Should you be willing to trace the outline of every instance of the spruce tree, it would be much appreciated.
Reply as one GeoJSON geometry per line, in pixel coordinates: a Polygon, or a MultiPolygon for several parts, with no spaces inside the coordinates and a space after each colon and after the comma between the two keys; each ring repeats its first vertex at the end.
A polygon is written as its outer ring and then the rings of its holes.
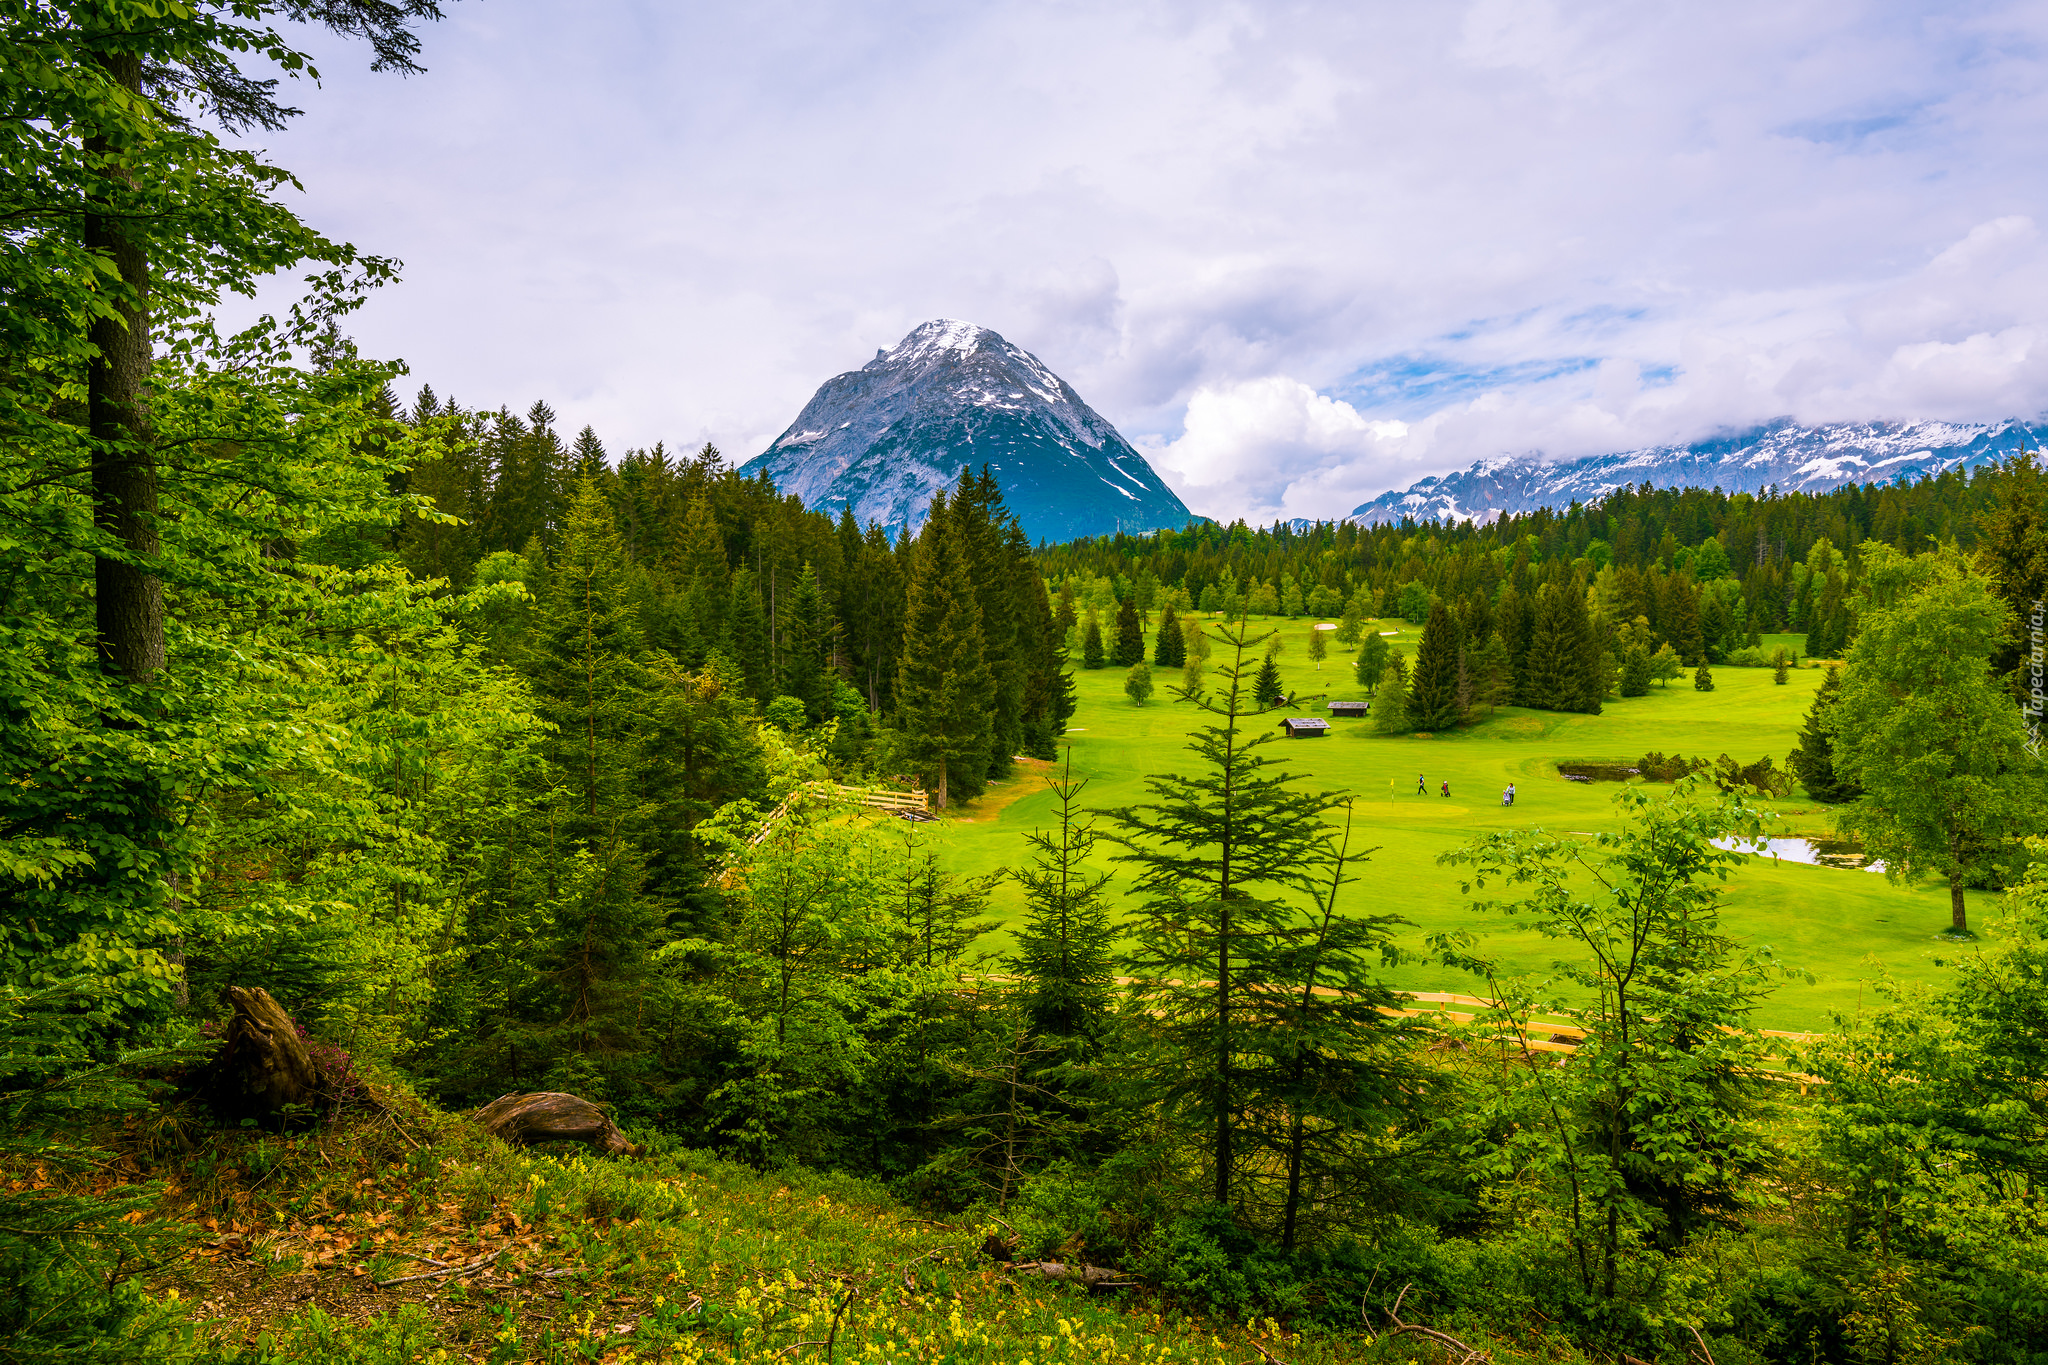
{"type": "Polygon", "coordinates": [[[1043,581],[1032,562],[1030,545],[1003,502],[998,479],[986,464],[978,474],[963,468],[958,490],[950,502],[951,533],[959,547],[966,575],[965,588],[976,596],[991,690],[985,699],[990,722],[989,765],[984,781],[999,777],[1025,747],[1026,695],[1034,675],[1043,673],[1045,660],[1036,653],[1037,610],[1044,597],[1043,581]]]}
{"type": "Polygon", "coordinates": [[[1583,684],[1578,658],[1590,643],[1577,632],[1565,590],[1559,583],[1545,583],[1536,590],[1536,627],[1532,633],[1522,681],[1522,702],[1539,710],[1577,710],[1583,684]]]}
{"type": "Polygon", "coordinates": [[[837,679],[831,664],[836,649],[837,627],[810,561],[806,561],[784,616],[781,693],[802,701],[808,723],[818,725],[832,715],[832,683],[837,679]]]}
{"type": "Polygon", "coordinates": [[[577,435],[568,453],[566,462],[570,476],[577,479],[597,479],[607,472],[609,463],[605,448],[590,425],[586,424],[577,435]]]}
{"type": "Polygon", "coordinates": [[[543,600],[529,670],[537,711],[555,727],[544,749],[572,798],[566,813],[576,838],[597,838],[630,803],[633,763],[648,685],[638,613],[630,597],[626,565],[609,506],[591,479],[578,483],[547,596],[543,600]]]}
{"type": "Polygon", "coordinates": [[[1371,972],[1392,955],[1400,917],[1339,912],[1342,887],[1355,879],[1350,865],[1368,855],[1354,851],[1350,800],[1344,800],[1344,831],[1338,845],[1315,850],[1316,896],[1271,906],[1268,931],[1248,936],[1238,976],[1246,996],[1237,1018],[1245,1056],[1238,1078],[1244,1098],[1232,1144],[1243,1154],[1237,1208],[1242,1219],[1275,1232],[1282,1252],[1291,1252],[1311,1229],[1354,1231],[1365,1219],[1347,1195],[1383,1167],[1402,1121],[1425,1111],[1433,1085],[1430,1071],[1416,1063],[1413,1026],[1389,1018],[1403,1002],[1371,972]]]}
{"type": "Polygon", "coordinates": [[[1106,662],[1102,635],[1099,622],[1091,611],[1084,633],[1082,663],[1084,669],[1094,670],[1104,667],[1106,662]]]}
{"type": "Polygon", "coordinates": [[[1839,659],[1846,651],[1850,629],[1850,622],[1847,602],[1848,590],[1843,578],[1831,570],[1827,575],[1805,640],[1804,651],[1809,657],[1839,659]]]}
{"type": "MultiPolygon", "coordinates": [[[[1072,680],[1067,667],[1067,632],[1056,624],[1052,601],[1037,570],[1031,545],[1014,519],[1007,525],[1005,542],[1011,563],[1012,603],[1018,619],[1015,646],[1016,666],[1023,670],[1020,753],[1048,761],[1057,755],[1057,742],[1072,715],[1075,702],[1072,680]]],[[[1009,756],[998,751],[993,756],[991,776],[1008,763],[1009,756]]]]}
{"type": "Polygon", "coordinates": [[[534,970],[510,993],[508,1014],[495,1033],[498,1045],[525,1051],[524,1081],[601,1096],[616,1093],[642,1065],[638,998],[652,969],[649,956],[658,917],[642,896],[643,859],[625,837],[638,806],[643,737],[651,680],[643,663],[638,615],[628,593],[627,566],[609,505],[592,479],[579,480],[562,531],[560,553],[542,609],[529,669],[537,711],[555,727],[544,747],[561,803],[552,820],[557,858],[549,868],[544,930],[527,957],[534,970]]]}
{"type": "Polygon", "coordinates": [[[1055,624],[1064,639],[1077,623],[1078,618],[1072,580],[1070,578],[1062,583],[1055,616],[1055,624]]]}
{"type": "Polygon", "coordinates": [[[1625,652],[1619,691],[1622,697],[1638,697],[1648,694],[1652,678],[1650,656],[1639,644],[1631,644],[1625,652]]]}
{"type": "Polygon", "coordinates": [[[1701,692],[1710,692],[1716,689],[1709,663],[1703,658],[1695,671],[1693,683],[1695,689],[1701,692]]]}
{"type": "Polygon", "coordinates": [[[1252,699],[1259,707],[1268,707],[1278,704],[1284,697],[1275,657],[1269,653],[1265,657],[1257,672],[1252,689],[1252,699]]]}
{"type": "Polygon", "coordinates": [[[1502,634],[1506,647],[1509,676],[1509,700],[1515,704],[1530,705],[1529,674],[1530,667],[1529,648],[1535,632],[1535,601],[1532,594],[1520,590],[1511,584],[1502,595],[1496,630],[1502,634]]]}
{"type": "Polygon", "coordinates": [[[1136,593],[1132,591],[1120,604],[1116,621],[1116,638],[1110,661],[1119,667],[1128,668],[1144,660],[1144,642],[1142,628],[1139,618],[1136,593]]]}
{"type": "Polygon", "coordinates": [[[1436,732],[1455,728],[1461,718],[1458,700],[1459,648],[1456,626],[1442,599],[1431,603],[1419,647],[1408,699],[1409,729],[1425,732],[1436,732]]]}
{"type": "Polygon", "coordinates": [[[1485,639],[1471,662],[1474,679],[1474,699],[1477,704],[1486,706],[1489,716],[1494,709],[1509,702],[1512,696],[1512,678],[1506,641],[1497,630],[1485,639]]]}
{"type": "Polygon", "coordinates": [[[727,653],[744,679],[747,693],[764,705],[776,695],[770,664],[768,625],[755,573],[744,568],[732,575],[727,604],[727,653]]]}
{"type": "Polygon", "coordinates": [[[1325,839],[1323,819],[1334,798],[1299,790],[1297,778],[1260,750],[1279,736],[1251,719],[1260,709],[1252,693],[1248,648],[1259,642],[1242,627],[1229,627],[1223,637],[1233,651],[1218,693],[1193,703],[1215,720],[1198,730],[1188,745],[1194,760],[1186,773],[1149,777],[1145,802],[1114,812],[1112,840],[1124,849],[1116,860],[1135,873],[1137,944],[1129,963],[1155,1043],[1139,1065],[1145,1099],[1200,1142],[1208,1160],[1215,1203],[1229,1206],[1237,1195],[1240,1155],[1236,1132],[1253,1094],[1243,1073],[1260,1038],[1248,1035],[1240,1019],[1248,990],[1260,984],[1240,975],[1249,955],[1295,926],[1285,898],[1307,891],[1325,839]]]}
{"type": "Polygon", "coordinates": [[[1812,798],[1827,804],[1842,804],[1862,796],[1862,788],[1837,772],[1834,762],[1834,741],[1827,724],[1828,714],[1840,699],[1844,673],[1839,665],[1830,665],[1808,710],[1798,745],[1790,754],[1790,764],[1801,785],[1812,798]]]}
{"type": "Polygon", "coordinates": [[[1163,611],[1156,635],[1153,663],[1160,668],[1182,668],[1186,662],[1186,647],[1179,618],[1170,602],[1163,611]]]}
{"type": "Polygon", "coordinates": [[[905,747],[940,807],[979,795],[986,782],[993,734],[990,711],[993,682],[983,648],[980,607],[969,582],[967,556],[956,538],[946,498],[937,494],[919,538],[908,593],[903,650],[897,681],[899,720],[905,747]]]}
{"type": "Polygon", "coordinates": [[[1669,576],[1666,580],[1661,624],[1663,633],[1686,665],[1695,666],[1706,658],[1707,643],[1702,626],[1698,595],[1690,575],[1681,572],[1669,576]]]}
{"type": "Polygon", "coordinates": [[[1545,584],[1537,593],[1537,615],[1525,662],[1524,703],[1540,709],[1598,714],[1601,708],[1599,644],[1590,627],[1583,592],[1575,580],[1567,579],[1545,584]]]}
{"type": "Polygon", "coordinates": [[[1725,662],[1727,640],[1733,629],[1732,619],[1718,591],[1710,588],[1702,594],[1703,599],[1700,615],[1703,644],[1703,658],[1711,662],[1725,662]]]}
{"type": "Polygon", "coordinates": [[[1046,777],[1058,810],[1053,830],[1034,830],[1026,839],[1032,851],[1030,866],[1011,874],[1023,890],[1027,913],[1016,935],[1017,950],[1011,961],[1019,979],[1032,1034],[1072,1042],[1080,1052],[1093,1053],[1105,1033],[1114,981],[1110,950],[1115,934],[1103,892],[1110,875],[1091,871],[1087,863],[1099,838],[1078,803],[1088,780],[1072,775],[1070,747],[1058,775],[1046,777]]]}

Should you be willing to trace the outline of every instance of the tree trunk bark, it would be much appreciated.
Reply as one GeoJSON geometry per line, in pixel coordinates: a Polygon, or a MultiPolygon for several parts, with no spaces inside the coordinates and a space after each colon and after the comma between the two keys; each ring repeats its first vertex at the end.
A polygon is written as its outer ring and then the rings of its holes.
{"type": "Polygon", "coordinates": [[[208,1087],[214,1108],[225,1116],[273,1120],[283,1117],[287,1106],[313,1106],[318,1100],[323,1077],[288,1013],[262,988],[229,987],[228,993],[236,1012],[227,1026],[224,1045],[209,1068],[208,1087]]]}
{"type": "MultiPolygon", "coordinates": [[[[88,428],[94,449],[91,481],[96,525],[123,548],[126,558],[98,557],[95,568],[97,652],[102,670],[133,683],[148,683],[163,666],[165,655],[163,587],[160,579],[145,566],[159,554],[158,485],[146,391],[153,356],[147,298],[150,278],[147,250],[135,229],[121,220],[104,198],[95,197],[84,222],[88,247],[111,260],[132,297],[116,302],[115,317],[93,321],[87,336],[98,352],[88,370],[88,428]]],[[[134,55],[114,54],[99,58],[111,76],[139,98],[141,87],[140,61],[134,55]]],[[[115,151],[101,138],[89,140],[88,150],[104,155],[115,151]]]]}
{"type": "Polygon", "coordinates": [[[1952,917],[1952,933],[1965,934],[1969,933],[1967,921],[1964,889],[1960,878],[1952,877],[1950,882],[1952,917]]]}
{"type": "Polygon", "coordinates": [[[509,1143],[521,1145],[561,1141],[582,1141],[601,1151],[613,1154],[639,1155],[643,1149],[629,1142],[598,1106],[579,1097],[557,1092],[505,1095],[476,1111],[474,1117],[487,1131],[509,1143]]]}

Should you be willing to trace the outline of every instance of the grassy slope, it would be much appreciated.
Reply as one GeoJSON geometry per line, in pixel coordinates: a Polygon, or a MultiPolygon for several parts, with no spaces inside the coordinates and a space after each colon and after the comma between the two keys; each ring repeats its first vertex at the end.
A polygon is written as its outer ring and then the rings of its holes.
{"type": "MultiPolygon", "coordinates": [[[[357,1111],[316,1134],[282,1137],[239,1130],[191,1132],[197,1145],[149,1168],[171,1186],[164,1214],[183,1223],[188,1253],[154,1287],[191,1327],[157,1337],[150,1355],[251,1365],[411,1365],[415,1362],[730,1361],[946,1362],[950,1365],[1037,1365],[1085,1361],[1116,1365],[1237,1365],[1268,1349],[1296,1365],[1415,1360],[1409,1343],[1349,1334],[1304,1338],[1271,1321],[1232,1325],[1186,1316],[1142,1286],[1097,1294],[1004,1271],[979,1250],[994,1227],[921,1218],[866,1183],[799,1169],[760,1173],[684,1149],[621,1160],[509,1150],[459,1116],[438,1114],[385,1086],[386,1112],[357,1111]],[[377,1285],[444,1266],[466,1267],[498,1253],[478,1274],[377,1285]]],[[[1580,1360],[1569,1348],[1539,1345],[1535,1358],[1490,1341],[1500,1362],[1580,1360]]]]}
{"type": "MultiPolygon", "coordinates": [[[[1822,673],[1801,668],[1779,687],[1768,669],[1722,668],[1712,693],[1697,692],[1688,675],[1646,697],[1609,702],[1600,716],[1575,716],[1508,708],[1468,730],[1434,737],[1373,735],[1368,721],[1337,721],[1326,739],[1288,742],[1285,757],[1321,784],[1357,794],[1357,816],[1379,848],[1351,903],[1404,915],[1414,923],[1413,948],[1429,933],[1463,928],[1487,934],[1487,950],[1514,969],[1542,974],[1556,957],[1550,942],[1471,911],[1453,870],[1437,866],[1437,855],[1482,832],[1530,825],[1575,832],[1616,828],[1612,785],[1568,783],[1555,775],[1557,761],[1637,758],[1647,751],[1785,761],[1822,673]],[[1516,808],[1502,809],[1498,794],[1512,780],[1519,788],[1516,808]],[[1431,796],[1414,794],[1418,771],[1426,777],[1431,796]],[[1435,795],[1447,777],[1453,798],[1435,795]]],[[[1728,888],[1726,925],[1742,942],[1772,948],[1784,965],[1813,974],[1813,982],[1787,981],[1760,1019],[1765,1027],[1819,1030],[1836,1010],[1854,1013],[1869,981],[1884,972],[1909,981],[1937,977],[1948,913],[1945,889],[1893,886],[1878,874],[1755,860],[1728,888]]],[[[1092,806],[1112,807],[1142,799],[1145,774],[1174,770],[1196,713],[1168,699],[1165,676],[1152,704],[1136,708],[1122,694],[1122,670],[1079,671],[1080,707],[1070,736],[1075,771],[1092,779],[1085,797],[1092,806]]],[[[1023,774],[998,787],[938,835],[958,871],[988,872],[1024,859],[1023,834],[1048,820],[1051,802],[1036,774],[1023,774]]],[[[1283,621],[1282,683],[1305,697],[1298,714],[1326,714],[1308,698],[1363,699],[1340,648],[1319,671],[1307,657],[1307,623],[1283,621]]],[[[1828,808],[1801,798],[1766,803],[1781,819],[1778,835],[1824,834],[1828,808]]],[[[1390,974],[1403,989],[1475,992],[1474,978],[1439,967],[1416,964],[1390,974]]],[[[1412,655],[1417,629],[1389,620],[1376,628],[1400,630],[1392,643],[1412,655]]],[[[1022,908],[1013,885],[997,891],[997,913],[1012,917],[1022,908]]],[[[1800,636],[1766,637],[1766,644],[1798,648],[1800,636]]],[[[1990,899],[1972,897],[1973,913],[1990,899]]]]}

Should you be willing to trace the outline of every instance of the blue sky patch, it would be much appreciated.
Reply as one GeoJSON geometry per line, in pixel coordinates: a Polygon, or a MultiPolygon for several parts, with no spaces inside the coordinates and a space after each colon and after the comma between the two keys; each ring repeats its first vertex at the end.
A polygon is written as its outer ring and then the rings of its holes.
{"type": "Polygon", "coordinates": [[[1537,359],[1501,365],[1473,366],[1445,357],[1409,353],[1372,362],[1336,385],[1332,394],[1373,415],[1414,419],[1453,402],[1490,390],[1536,383],[1589,370],[1601,363],[1598,357],[1581,356],[1537,359]]]}

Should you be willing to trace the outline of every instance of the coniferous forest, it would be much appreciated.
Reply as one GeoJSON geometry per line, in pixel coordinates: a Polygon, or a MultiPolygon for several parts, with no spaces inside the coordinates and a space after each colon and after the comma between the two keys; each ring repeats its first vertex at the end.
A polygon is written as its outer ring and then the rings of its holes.
{"type": "Polygon", "coordinates": [[[292,112],[234,62],[301,63],[272,21],[316,22],[411,71],[432,2],[303,5],[36,4],[4,8],[0,273],[0,1361],[822,1360],[2020,1362],[2048,1360],[2048,908],[2040,757],[2026,730],[2027,618],[2048,574],[2043,475],[2031,457],[1905,486],[1762,498],[1646,489],[1486,526],[1222,526],[1049,547],[1027,543],[988,469],[964,469],[913,534],[891,535],[739,477],[716,450],[611,449],[548,410],[469,409],[348,340],[348,313],[397,269],[296,219],[277,192],[288,176],[230,135],[279,128],[292,112]],[[1779,970],[1721,924],[1720,883],[1765,824],[1750,780],[1626,785],[1615,831],[1584,842],[1533,826],[1476,838],[1449,856],[1479,907],[1555,944],[1554,982],[1505,977],[1471,936],[1425,937],[1378,908],[1366,817],[1275,747],[1269,617],[1328,617],[1383,730],[1446,733],[1504,705],[1587,714],[1686,670],[1768,665],[1762,635],[1803,634],[1802,655],[1837,660],[1799,738],[1799,783],[1899,867],[1955,888],[1953,971],[1940,988],[1875,985],[1859,1017],[1787,1058],[1756,1025],[1779,970]],[[1125,806],[1099,808],[1065,747],[1080,671],[1114,666],[1132,706],[1176,706],[1192,727],[1176,764],[1125,806]],[[1023,781],[1049,784],[1053,811],[1000,872],[1025,907],[1003,939],[986,934],[997,878],[961,876],[922,823],[874,814],[877,793],[948,815],[1023,781]],[[1462,1033],[1406,1012],[1384,972],[1423,957],[1465,969],[1492,1004],[1462,1033]],[[212,310],[279,270],[310,281],[293,309],[227,335],[212,310]],[[1970,938],[1963,888],[1998,891],[1996,934],[1970,938]],[[1363,623],[1397,615],[1422,628],[1412,664],[1363,623]],[[575,1103],[488,1129],[482,1117],[535,1092],[575,1103]]]}

